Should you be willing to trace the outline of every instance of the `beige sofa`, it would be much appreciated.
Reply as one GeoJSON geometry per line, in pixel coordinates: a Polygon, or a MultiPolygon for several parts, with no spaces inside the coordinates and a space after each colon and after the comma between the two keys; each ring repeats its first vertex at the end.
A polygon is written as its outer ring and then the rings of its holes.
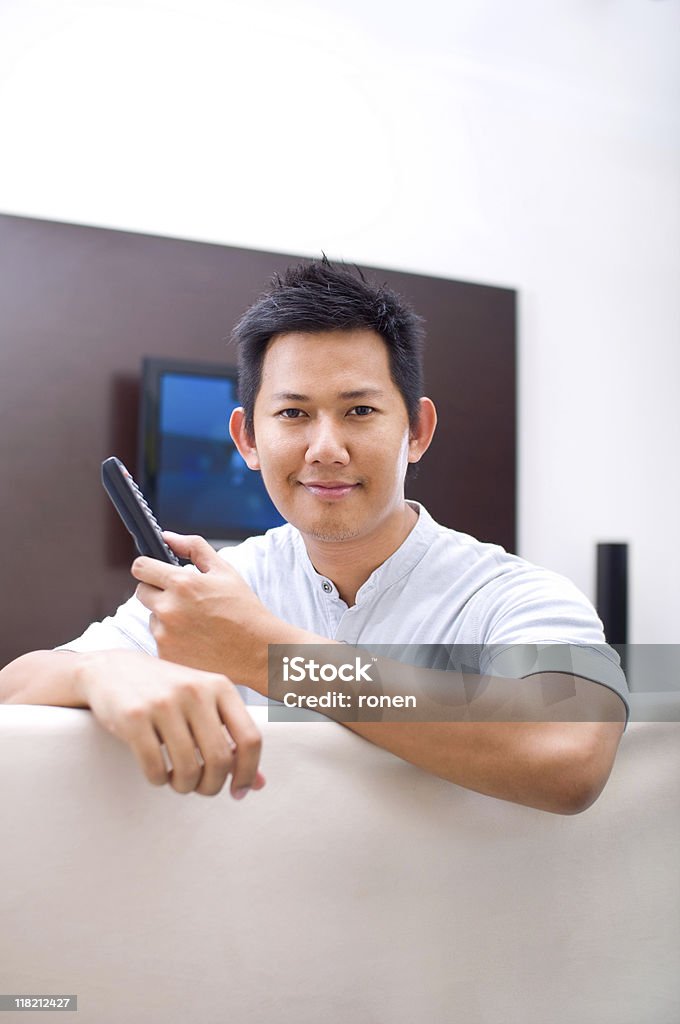
{"type": "MultiPolygon", "coordinates": [[[[630,722],[609,784],[598,801],[582,815],[563,817],[484,797],[428,776],[332,723],[269,723],[265,707],[252,710],[264,733],[263,766],[269,780],[266,789],[238,804],[225,793],[212,799],[149,786],[129,751],[102,730],[87,711],[9,705],[0,708],[0,876],[0,993],[77,995],[80,1023],[322,1024],[678,1024],[680,1004],[680,694],[661,696],[661,713],[653,694],[636,697],[636,716],[676,720],[630,722]]],[[[22,1013],[22,1021],[47,1019],[34,1011],[22,1013]]]]}

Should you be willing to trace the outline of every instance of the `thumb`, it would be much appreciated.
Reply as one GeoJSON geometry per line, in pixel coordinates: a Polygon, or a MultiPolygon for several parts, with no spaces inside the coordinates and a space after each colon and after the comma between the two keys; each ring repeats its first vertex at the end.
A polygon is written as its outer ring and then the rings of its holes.
{"type": "Polygon", "coordinates": [[[197,535],[184,535],[168,531],[163,531],[163,537],[166,542],[180,558],[188,559],[202,572],[207,572],[212,568],[223,565],[213,547],[202,537],[197,535]]]}

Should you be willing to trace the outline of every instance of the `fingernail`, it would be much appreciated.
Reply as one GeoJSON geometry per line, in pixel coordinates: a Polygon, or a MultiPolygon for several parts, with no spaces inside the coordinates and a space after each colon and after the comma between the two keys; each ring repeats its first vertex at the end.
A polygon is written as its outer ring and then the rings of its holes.
{"type": "Polygon", "coordinates": [[[250,790],[250,786],[246,786],[238,789],[234,791],[233,795],[234,799],[239,800],[243,799],[247,795],[250,790]]]}

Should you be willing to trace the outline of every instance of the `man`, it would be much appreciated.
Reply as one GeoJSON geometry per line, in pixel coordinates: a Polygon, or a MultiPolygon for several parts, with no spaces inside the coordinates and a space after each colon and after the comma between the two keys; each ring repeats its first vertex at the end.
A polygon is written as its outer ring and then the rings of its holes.
{"type": "Polygon", "coordinates": [[[330,663],[346,662],[348,646],[426,652],[414,660],[377,657],[381,692],[397,696],[415,685],[431,715],[428,721],[346,721],[347,728],[427,771],[482,793],[558,813],[576,813],[593,803],[608,778],[625,721],[625,683],[591,605],[567,580],[435,523],[423,507],[404,499],[405,472],[425,454],[437,425],[434,405],[422,393],[420,320],[395,294],[325,260],[291,269],[244,316],[233,332],[238,343],[242,407],[232,413],[230,434],[250,469],[261,472],[269,494],[288,524],[218,555],[202,538],[166,534],[169,544],[199,572],[139,557],[131,569],[139,584],[134,599],[61,650],[26,654],[0,672],[0,696],[4,701],[90,707],[101,724],[131,747],[149,781],[187,792],[217,794],[231,775],[231,795],[238,798],[265,785],[259,765],[260,738],[235,685],[266,695],[269,687],[268,645],[323,645],[330,663]],[[580,645],[589,654],[581,675],[559,645],[580,645]],[[473,671],[450,654],[461,645],[479,653],[473,671]],[[173,768],[166,771],[163,743],[173,768]]]}

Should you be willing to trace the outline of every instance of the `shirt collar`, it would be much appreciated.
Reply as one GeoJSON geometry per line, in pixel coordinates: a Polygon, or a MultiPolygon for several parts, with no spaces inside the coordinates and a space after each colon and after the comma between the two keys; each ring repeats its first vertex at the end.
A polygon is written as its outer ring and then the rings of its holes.
{"type": "MultiPolygon", "coordinates": [[[[412,500],[407,500],[408,505],[419,515],[416,524],[397,550],[373,572],[357,592],[356,605],[361,603],[376,592],[385,590],[411,571],[430,548],[439,530],[438,524],[434,521],[422,504],[412,500]]],[[[301,534],[295,529],[295,539],[300,559],[308,576],[316,585],[323,577],[316,570],[311,562],[301,534]]]]}

